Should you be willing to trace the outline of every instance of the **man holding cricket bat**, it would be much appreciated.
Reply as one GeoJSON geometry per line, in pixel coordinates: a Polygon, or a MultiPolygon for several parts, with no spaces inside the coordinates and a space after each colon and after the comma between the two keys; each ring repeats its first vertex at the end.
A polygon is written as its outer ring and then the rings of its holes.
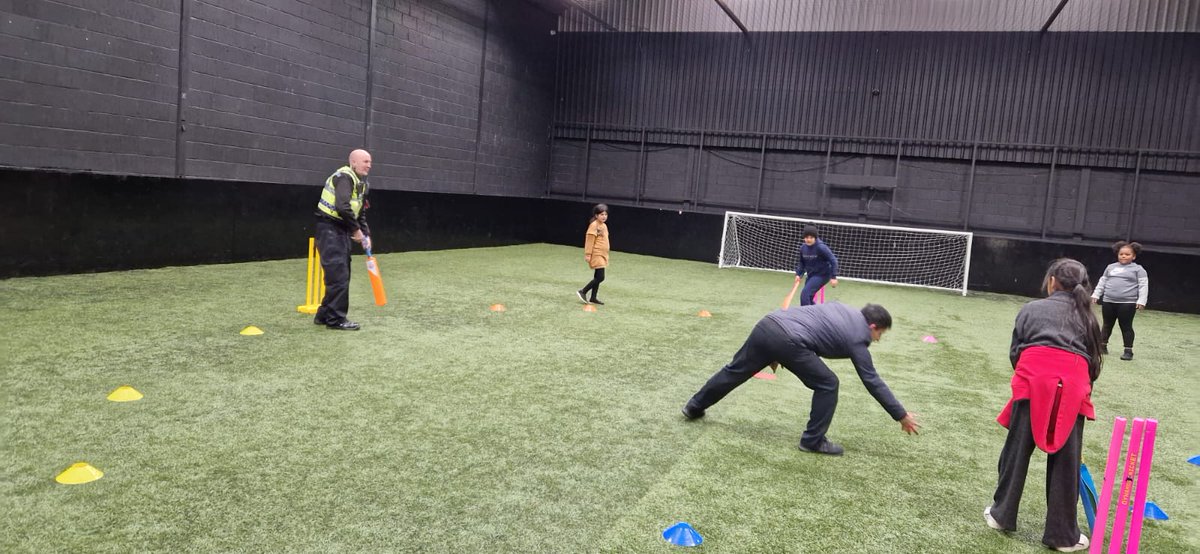
{"type": "Polygon", "coordinates": [[[875,370],[868,348],[872,342],[877,342],[892,325],[891,315],[880,305],[868,304],[860,310],[836,302],[777,310],[761,319],[730,363],[714,374],[681,410],[688,420],[704,417],[705,411],[773,361],[777,361],[798,377],[813,393],[810,419],[798,445],[800,451],[839,456],[844,448],[826,438],[837,405],[839,380],[820,358],[849,358],[866,388],[894,420],[898,421],[905,433],[916,434],[920,426],[914,414],[907,412],[875,370]]]}
{"type": "Polygon", "coordinates": [[[366,220],[368,184],[367,179],[371,166],[371,156],[366,150],[356,149],[350,153],[348,164],[335,171],[326,181],[317,207],[316,242],[324,272],[326,293],[313,321],[335,330],[358,330],[361,325],[347,319],[349,304],[349,285],[351,273],[351,241],[360,243],[368,251],[371,245],[369,228],[366,220]]]}

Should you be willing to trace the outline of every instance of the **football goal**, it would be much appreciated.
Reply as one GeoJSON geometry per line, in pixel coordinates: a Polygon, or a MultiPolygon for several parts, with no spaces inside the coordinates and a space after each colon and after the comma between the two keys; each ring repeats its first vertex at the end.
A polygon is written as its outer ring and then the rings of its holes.
{"type": "Polygon", "coordinates": [[[889,226],[837,222],[733,212],[726,212],[718,266],[794,272],[804,225],[818,226],[820,239],[828,245],[839,260],[839,277],[853,280],[959,291],[966,296],[972,243],[972,233],[889,226]]]}

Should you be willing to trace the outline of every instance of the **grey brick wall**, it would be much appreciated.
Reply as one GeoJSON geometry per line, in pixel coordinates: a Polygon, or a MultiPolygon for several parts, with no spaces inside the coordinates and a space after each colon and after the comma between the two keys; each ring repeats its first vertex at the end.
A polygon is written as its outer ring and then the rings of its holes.
{"type": "Polygon", "coordinates": [[[174,132],[179,14],[177,0],[127,0],[122,2],[93,0],[12,0],[0,3],[0,165],[143,175],[168,175],[173,172],[175,151],[174,132]]]}
{"type": "Polygon", "coordinates": [[[185,106],[187,152],[186,175],[195,177],[283,183],[315,183],[321,181],[348,152],[361,144],[367,57],[368,13],[363,10],[364,3],[357,0],[337,0],[307,3],[294,0],[195,0],[190,25],[190,88],[185,106]]]}
{"type": "Polygon", "coordinates": [[[178,87],[181,68],[188,82],[183,106],[183,177],[316,185],[345,160],[349,150],[369,144],[375,161],[371,179],[375,188],[533,196],[545,194],[554,58],[551,14],[521,0],[378,0],[375,44],[369,49],[372,0],[0,0],[0,166],[154,176],[176,176],[178,87]],[[180,60],[181,26],[188,56],[180,60]],[[191,16],[181,25],[180,6],[186,6],[191,16]]]}

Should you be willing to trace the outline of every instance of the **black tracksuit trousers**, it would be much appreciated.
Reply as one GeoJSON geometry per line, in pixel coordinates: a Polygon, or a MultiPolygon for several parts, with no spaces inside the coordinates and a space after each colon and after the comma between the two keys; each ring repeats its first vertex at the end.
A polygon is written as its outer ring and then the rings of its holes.
{"type": "MultiPolygon", "coordinates": [[[[1047,456],[1046,495],[1047,509],[1042,542],[1051,547],[1075,546],[1080,536],[1077,515],[1084,416],[1078,416],[1076,423],[1063,447],[1057,452],[1047,456]]],[[[1017,516],[1032,454],[1037,447],[1032,432],[1029,400],[1019,400],[1014,403],[1006,441],[1000,455],[998,466],[999,479],[991,511],[992,517],[1007,530],[1016,530],[1017,516]]]]}
{"type": "Polygon", "coordinates": [[[715,404],[773,361],[777,361],[800,379],[804,385],[813,391],[809,422],[799,442],[807,448],[816,448],[824,441],[837,406],[839,379],[813,351],[797,345],[778,323],[768,318],[763,318],[756,325],[743,345],[727,365],[713,375],[688,403],[693,409],[704,410],[715,404]]]}

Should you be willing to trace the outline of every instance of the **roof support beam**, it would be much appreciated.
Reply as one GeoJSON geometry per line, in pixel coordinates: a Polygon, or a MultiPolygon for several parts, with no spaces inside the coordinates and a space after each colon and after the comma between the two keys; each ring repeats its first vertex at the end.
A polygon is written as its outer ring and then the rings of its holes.
{"type": "Polygon", "coordinates": [[[575,0],[565,0],[570,7],[579,11],[589,18],[598,23],[608,31],[618,31],[618,29],[580,4],[575,0]]]}
{"type": "Polygon", "coordinates": [[[726,4],[724,0],[714,0],[725,13],[736,25],[740,29],[743,34],[748,34],[749,32],[747,28],[728,5],[726,4]]]}
{"type": "Polygon", "coordinates": [[[1058,16],[1069,0],[1060,0],[1060,1],[1040,30],[1043,33],[1047,31],[1058,16]]]}

